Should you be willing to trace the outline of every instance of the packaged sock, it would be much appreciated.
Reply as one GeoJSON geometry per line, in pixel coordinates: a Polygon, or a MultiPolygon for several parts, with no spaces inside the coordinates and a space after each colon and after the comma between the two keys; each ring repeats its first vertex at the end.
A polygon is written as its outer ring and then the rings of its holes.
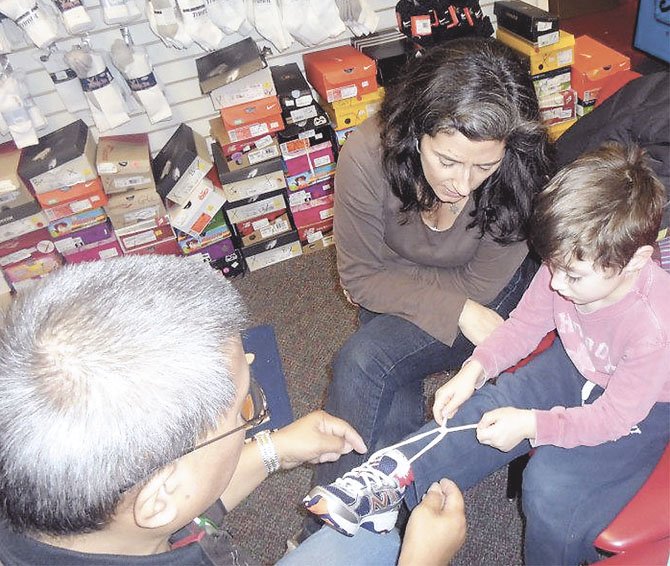
{"type": "Polygon", "coordinates": [[[59,37],[57,20],[44,10],[37,2],[29,0],[0,0],[0,11],[15,22],[19,28],[23,30],[30,40],[39,48],[44,48],[56,41],[59,37]]]}
{"type": "Polygon", "coordinates": [[[129,23],[136,20],[140,19],[142,15],[142,11],[136,0],[101,0],[101,4],[103,11],[103,20],[109,25],[129,23]]]}
{"type": "Polygon", "coordinates": [[[189,47],[193,44],[193,39],[186,31],[181,17],[181,13],[173,0],[147,0],[147,18],[151,29],[163,42],[166,46],[178,49],[184,49],[189,47]]]}
{"type": "Polygon", "coordinates": [[[219,46],[223,39],[224,35],[222,31],[210,20],[204,0],[177,0],[177,4],[180,10],[186,33],[190,35],[196,43],[204,49],[209,51],[214,50],[219,46]]]}
{"type": "Polygon", "coordinates": [[[284,27],[281,12],[277,0],[249,0],[248,11],[248,17],[258,33],[273,44],[278,51],[284,51],[293,43],[293,39],[284,27]]]}
{"type": "Polygon", "coordinates": [[[155,123],[171,117],[172,112],[165,96],[156,79],[147,54],[142,48],[135,46],[131,47],[125,44],[123,40],[118,39],[112,44],[111,51],[113,63],[121,72],[133,94],[138,100],[146,112],[151,122],[155,123]]]}
{"type": "Polygon", "coordinates": [[[69,33],[74,35],[79,34],[92,29],[94,25],[86,10],[80,0],[53,0],[61,15],[66,28],[69,33]]]}
{"type": "Polygon", "coordinates": [[[82,89],[81,84],[75,71],[68,66],[64,59],[65,53],[56,50],[43,53],[40,57],[40,61],[52,80],[55,89],[68,112],[75,114],[89,109],[88,103],[82,89]]]}

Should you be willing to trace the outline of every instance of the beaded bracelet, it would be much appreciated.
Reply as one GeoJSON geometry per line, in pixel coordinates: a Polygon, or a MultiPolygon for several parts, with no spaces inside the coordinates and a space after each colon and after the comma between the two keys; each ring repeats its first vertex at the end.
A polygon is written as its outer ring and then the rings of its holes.
{"type": "Polygon", "coordinates": [[[254,435],[254,438],[257,444],[264,464],[268,474],[272,474],[280,469],[280,464],[278,455],[269,431],[265,430],[254,435]]]}

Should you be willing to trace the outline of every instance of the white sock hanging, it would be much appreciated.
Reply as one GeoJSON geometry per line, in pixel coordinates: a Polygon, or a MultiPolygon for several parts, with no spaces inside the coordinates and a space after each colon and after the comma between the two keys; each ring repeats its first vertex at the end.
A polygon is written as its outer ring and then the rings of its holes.
{"type": "Polygon", "coordinates": [[[94,122],[101,132],[114,128],[130,120],[123,97],[102,55],[92,50],[74,48],[65,55],[65,60],[68,64],[77,74],[81,82],[82,87],[89,104],[94,122]]]}
{"type": "Polygon", "coordinates": [[[54,18],[39,6],[35,0],[0,0],[0,11],[14,21],[25,33],[34,44],[39,48],[44,48],[59,39],[58,25],[54,18]]]}
{"type": "Polygon", "coordinates": [[[101,0],[101,4],[103,11],[103,20],[109,25],[130,23],[142,17],[142,11],[136,0],[101,0]]]}
{"type": "Polygon", "coordinates": [[[9,18],[0,14],[0,54],[6,54],[12,52],[12,42],[10,38],[6,32],[5,22],[10,22],[9,18]]]}
{"type": "Polygon", "coordinates": [[[14,76],[3,75],[0,79],[0,112],[11,135],[17,147],[21,148],[37,144],[38,140],[36,129],[33,123],[30,109],[26,104],[23,99],[20,85],[14,76]]]}
{"type": "Polygon", "coordinates": [[[89,106],[77,75],[75,71],[69,67],[65,60],[65,53],[60,51],[52,50],[54,51],[45,52],[40,55],[39,60],[49,75],[60,98],[68,112],[75,114],[79,112],[88,110],[89,106]]]}
{"type": "Polygon", "coordinates": [[[61,15],[65,26],[68,32],[74,35],[79,34],[92,29],[94,25],[86,10],[80,0],[53,0],[61,15]]]}
{"type": "Polygon", "coordinates": [[[248,18],[255,28],[258,33],[273,44],[278,51],[285,51],[293,42],[291,35],[287,32],[283,24],[281,12],[277,0],[249,0],[248,9],[248,18]]]}
{"type": "Polygon", "coordinates": [[[181,13],[177,7],[175,0],[147,0],[147,18],[151,29],[163,42],[166,46],[178,49],[184,49],[189,47],[193,44],[193,39],[186,31],[181,17],[181,13]]]}
{"type": "Polygon", "coordinates": [[[210,51],[216,49],[222,41],[224,36],[223,32],[210,20],[204,0],[177,0],[177,4],[179,8],[186,31],[193,39],[197,43],[204,49],[210,51]]]}
{"type": "Polygon", "coordinates": [[[172,116],[172,112],[165,96],[156,79],[147,54],[142,48],[135,46],[131,47],[118,38],[112,45],[111,54],[114,64],[123,75],[134,96],[138,99],[153,124],[172,116]]]}

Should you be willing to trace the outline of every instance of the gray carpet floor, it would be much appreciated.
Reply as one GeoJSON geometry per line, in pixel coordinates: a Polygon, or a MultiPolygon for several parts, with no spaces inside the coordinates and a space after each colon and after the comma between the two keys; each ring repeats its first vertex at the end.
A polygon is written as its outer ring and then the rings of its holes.
{"type": "MultiPolygon", "coordinates": [[[[331,374],[330,365],[334,354],[356,327],[356,311],[344,298],[338,284],[334,248],[285,261],[233,280],[247,302],[253,324],[270,324],[274,327],[293,409],[297,418],[321,407],[331,374]]],[[[300,506],[301,497],[308,491],[312,472],[311,467],[302,467],[288,472],[281,472],[269,478],[242,504],[229,514],[226,523],[238,544],[254,555],[261,564],[272,564],[285,552],[287,539],[299,530],[303,515],[300,506]]],[[[454,560],[453,565],[506,565],[521,564],[522,522],[517,503],[508,501],[505,496],[506,470],[501,470],[465,494],[468,528],[466,543],[454,560]]],[[[442,381],[448,376],[439,376],[428,380],[427,395],[442,381]]]]}

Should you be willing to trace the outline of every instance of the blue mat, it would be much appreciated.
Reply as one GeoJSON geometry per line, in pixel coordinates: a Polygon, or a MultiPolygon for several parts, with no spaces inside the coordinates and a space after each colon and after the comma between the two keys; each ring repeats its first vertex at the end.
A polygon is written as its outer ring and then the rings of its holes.
{"type": "Polygon", "coordinates": [[[242,339],[245,352],[254,354],[255,357],[250,367],[251,373],[263,389],[266,395],[270,412],[270,419],[264,423],[255,427],[247,432],[248,439],[262,430],[275,430],[293,422],[294,417],[289,398],[284,374],[273,328],[269,325],[261,325],[249,329],[243,334],[242,339]]]}

